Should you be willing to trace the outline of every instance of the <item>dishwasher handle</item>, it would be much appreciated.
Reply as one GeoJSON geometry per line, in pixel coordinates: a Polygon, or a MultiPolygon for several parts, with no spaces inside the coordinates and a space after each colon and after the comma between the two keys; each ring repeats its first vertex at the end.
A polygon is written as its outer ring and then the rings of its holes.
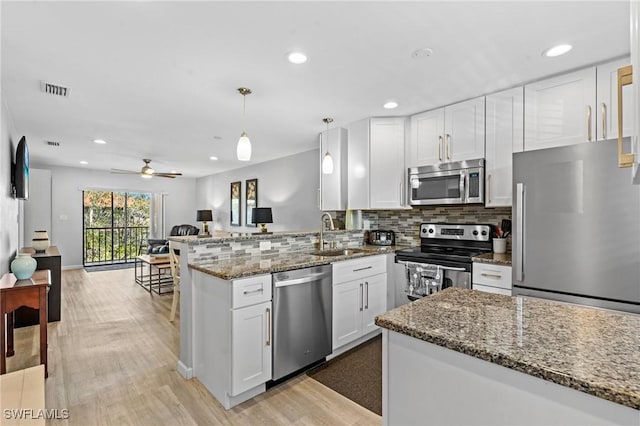
{"type": "Polygon", "coordinates": [[[274,281],[274,285],[276,288],[288,286],[308,283],[321,280],[321,279],[332,276],[330,274],[324,273],[319,273],[317,274],[311,274],[305,277],[294,279],[279,281],[274,281]]]}

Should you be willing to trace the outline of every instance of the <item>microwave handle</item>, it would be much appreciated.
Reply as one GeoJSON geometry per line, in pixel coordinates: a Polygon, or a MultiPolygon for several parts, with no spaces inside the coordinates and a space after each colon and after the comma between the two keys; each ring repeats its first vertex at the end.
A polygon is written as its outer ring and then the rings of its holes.
{"type": "Polygon", "coordinates": [[[459,188],[461,196],[462,202],[466,202],[467,201],[469,196],[468,191],[468,185],[467,180],[468,178],[466,173],[463,169],[460,173],[459,188]]]}

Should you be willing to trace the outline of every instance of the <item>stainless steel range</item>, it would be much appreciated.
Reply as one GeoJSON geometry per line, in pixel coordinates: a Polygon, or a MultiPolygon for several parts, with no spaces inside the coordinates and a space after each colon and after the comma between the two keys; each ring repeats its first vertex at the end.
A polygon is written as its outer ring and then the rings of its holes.
{"type": "Polygon", "coordinates": [[[421,245],[417,247],[400,250],[396,252],[396,262],[404,265],[406,274],[406,283],[405,292],[410,300],[420,298],[449,287],[471,288],[472,257],[492,251],[492,225],[427,223],[422,223],[420,227],[421,245]]]}

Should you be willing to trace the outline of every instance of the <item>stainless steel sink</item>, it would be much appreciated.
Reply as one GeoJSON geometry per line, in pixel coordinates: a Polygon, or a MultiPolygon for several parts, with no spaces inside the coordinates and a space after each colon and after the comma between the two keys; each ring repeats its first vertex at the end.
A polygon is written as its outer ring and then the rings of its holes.
{"type": "Polygon", "coordinates": [[[349,249],[328,250],[324,250],[312,252],[311,254],[317,256],[346,256],[358,253],[366,252],[366,250],[354,248],[347,248],[349,249]]]}

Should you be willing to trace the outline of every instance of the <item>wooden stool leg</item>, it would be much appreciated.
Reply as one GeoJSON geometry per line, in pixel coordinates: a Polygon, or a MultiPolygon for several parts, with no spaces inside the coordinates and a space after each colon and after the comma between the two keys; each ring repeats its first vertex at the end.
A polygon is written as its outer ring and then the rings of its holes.
{"type": "Polygon", "coordinates": [[[40,291],[40,307],[39,311],[40,331],[40,360],[41,364],[44,364],[45,372],[45,378],[49,377],[48,376],[47,351],[47,300],[46,287],[42,287],[40,291]]]}
{"type": "Polygon", "coordinates": [[[13,356],[15,354],[14,349],[14,312],[7,313],[7,329],[6,331],[7,335],[6,337],[7,341],[7,347],[6,356],[9,357],[13,356]]]}

